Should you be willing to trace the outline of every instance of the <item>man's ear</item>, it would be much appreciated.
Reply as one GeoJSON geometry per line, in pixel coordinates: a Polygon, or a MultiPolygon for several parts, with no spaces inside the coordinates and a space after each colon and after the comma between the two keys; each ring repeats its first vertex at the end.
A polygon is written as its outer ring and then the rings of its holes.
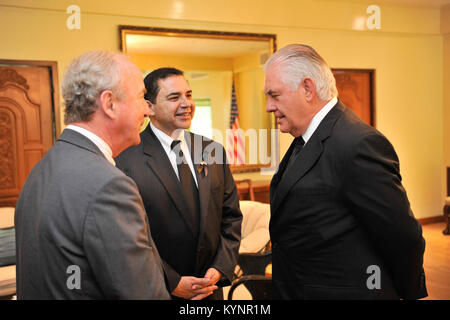
{"type": "Polygon", "coordinates": [[[148,100],[149,116],[155,116],[156,114],[156,105],[154,104],[149,100],[148,100]]]}
{"type": "Polygon", "coordinates": [[[311,101],[312,101],[316,94],[316,87],[314,82],[311,78],[307,77],[303,79],[303,86],[305,95],[305,99],[310,102],[311,101]]]}
{"type": "Polygon", "coordinates": [[[109,90],[104,90],[101,94],[99,98],[99,106],[102,110],[104,114],[108,117],[112,119],[115,119],[116,115],[116,109],[114,104],[115,98],[114,94],[109,90]]]}

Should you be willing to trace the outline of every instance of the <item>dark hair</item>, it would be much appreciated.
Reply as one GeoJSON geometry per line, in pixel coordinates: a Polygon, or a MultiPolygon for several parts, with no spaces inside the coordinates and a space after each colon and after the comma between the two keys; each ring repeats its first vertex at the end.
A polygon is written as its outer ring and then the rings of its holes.
{"type": "Polygon", "coordinates": [[[165,79],[171,76],[175,76],[184,75],[183,71],[175,68],[167,67],[163,67],[165,68],[160,68],[153,71],[146,76],[144,80],[144,83],[147,91],[145,95],[145,99],[148,100],[154,104],[160,88],[158,82],[161,79],[165,79]]]}

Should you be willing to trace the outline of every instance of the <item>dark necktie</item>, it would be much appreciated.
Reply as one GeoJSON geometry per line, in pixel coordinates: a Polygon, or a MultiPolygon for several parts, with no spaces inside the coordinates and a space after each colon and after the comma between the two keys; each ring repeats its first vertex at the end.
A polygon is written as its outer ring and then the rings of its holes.
{"type": "Polygon", "coordinates": [[[284,172],[286,172],[292,165],[303,147],[305,143],[304,138],[303,140],[302,136],[298,136],[300,137],[295,138],[294,144],[295,143],[293,151],[288,161],[288,163],[284,172]]]}
{"type": "Polygon", "coordinates": [[[195,229],[193,231],[195,235],[197,235],[199,226],[200,211],[199,196],[197,187],[188,164],[181,149],[180,140],[174,140],[171,145],[171,148],[175,153],[177,159],[177,163],[179,179],[183,195],[186,205],[186,210],[191,221],[195,229]]]}

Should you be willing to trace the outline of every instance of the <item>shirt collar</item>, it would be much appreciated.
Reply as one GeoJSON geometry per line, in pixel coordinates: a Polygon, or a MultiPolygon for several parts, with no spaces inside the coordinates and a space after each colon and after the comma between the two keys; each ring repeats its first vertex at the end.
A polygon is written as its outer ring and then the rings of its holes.
{"type": "Polygon", "coordinates": [[[308,127],[304,133],[303,132],[302,136],[306,144],[313,134],[324,118],[332,108],[336,105],[338,101],[337,97],[334,97],[320,110],[316,114],[311,121],[308,127]]]}
{"type": "Polygon", "coordinates": [[[84,128],[71,124],[70,124],[65,128],[68,129],[73,130],[81,134],[87,138],[95,144],[100,150],[106,158],[111,164],[115,166],[116,164],[112,156],[112,150],[108,144],[102,139],[90,131],[84,128]]]}
{"type": "Polygon", "coordinates": [[[175,139],[156,127],[150,121],[150,125],[152,130],[155,134],[163,146],[165,148],[170,150],[172,142],[175,140],[180,140],[182,144],[183,143],[185,139],[184,138],[184,129],[177,130],[176,135],[177,133],[176,139],[175,139]]]}

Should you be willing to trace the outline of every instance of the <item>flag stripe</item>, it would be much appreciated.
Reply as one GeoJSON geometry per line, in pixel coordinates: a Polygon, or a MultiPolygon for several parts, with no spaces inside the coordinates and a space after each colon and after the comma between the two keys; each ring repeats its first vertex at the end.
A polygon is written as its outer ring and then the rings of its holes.
{"type": "Polygon", "coordinates": [[[237,101],[235,91],[234,81],[233,79],[232,88],[231,102],[230,115],[230,127],[231,131],[227,138],[227,154],[228,160],[230,164],[245,164],[245,148],[244,139],[242,135],[242,130],[240,130],[239,121],[239,115],[237,101]]]}

